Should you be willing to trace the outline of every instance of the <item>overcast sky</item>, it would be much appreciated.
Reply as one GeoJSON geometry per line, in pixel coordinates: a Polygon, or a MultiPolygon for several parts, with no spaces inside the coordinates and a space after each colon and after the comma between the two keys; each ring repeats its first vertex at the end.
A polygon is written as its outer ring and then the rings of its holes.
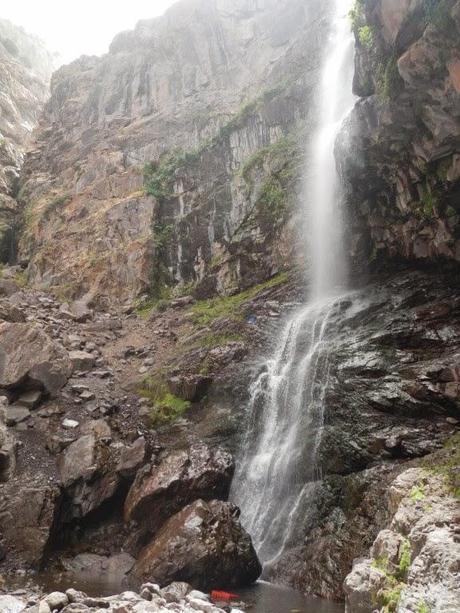
{"type": "Polygon", "coordinates": [[[26,30],[39,36],[45,41],[50,51],[60,53],[63,62],[68,62],[83,54],[94,54],[99,55],[105,53],[114,35],[123,30],[132,29],[139,19],[149,18],[163,14],[166,9],[173,4],[175,0],[15,0],[0,0],[0,17],[8,19],[17,24],[23,26],[26,30]]]}

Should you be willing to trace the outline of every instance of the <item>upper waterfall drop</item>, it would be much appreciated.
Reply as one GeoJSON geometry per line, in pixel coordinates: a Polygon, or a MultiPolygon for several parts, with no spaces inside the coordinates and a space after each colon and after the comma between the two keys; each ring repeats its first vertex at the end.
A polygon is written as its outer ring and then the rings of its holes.
{"type": "Polygon", "coordinates": [[[354,41],[348,16],[352,4],[350,0],[335,0],[334,21],[332,32],[324,62],[316,103],[318,119],[318,127],[311,144],[304,176],[304,200],[306,225],[305,233],[308,238],[306,259],[310,262],[311,299],[320,300],[345,288],[347,281],[347,270],[343,244],[343,223],[341,205],[340,185],[334,153],[334,147],[337,136],[344,119],[353,108],[355,98],[352,92],[354,41]]]}
{"type": "Polygon", "coordinates": [[[265,360],[251,387],[246,430],[230,497],[241,507],[243,523],[250,534],[266,571],[276,562],[287,548],[297,542],[302,533],[321,474],[317,459],[321,441],[329,372],[329,353],[333,326],[336,320],[340,298],[346,288],[346,270],[343,243],[343,227],[340,208],[340,184],[334,156],[335,141],[343,120],[353,106],[352,86],[354,45],[348,15],[352,1],[334,0],[330,40],[327,44],[316,101],[317,129],[306,157],[303,208],[305,221],[306,257],[310,271],[310,300],[289,318],[281,332],[272,358],[265,360]]]}

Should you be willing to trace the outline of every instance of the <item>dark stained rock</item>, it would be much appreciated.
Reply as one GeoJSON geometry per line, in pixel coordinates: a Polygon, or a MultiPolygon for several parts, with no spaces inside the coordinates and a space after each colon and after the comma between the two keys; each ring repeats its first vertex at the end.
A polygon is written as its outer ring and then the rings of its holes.
{"type": "Polygon", "coordinates": [[[168,380],[168,385],[171,392],[176,396],[185,400],[193,402],[199,402],[205,396],[212,381],[212,378],[208,376],[197,374],[199,375],[180,375],[173,377],[168,380]]]}
{"type": "Polygon", "coordinates": [[[261,567],[250,538],[239,522],[239,510],[232,504],[214,500],[209,502],[197,500],[167,521],[151,544],[144,548],[135,566],[135,573],[140,577],[164,585],[174,581],[185,581],[200,589],[208,589],[221,586],[239,586],[249,584],[257,580],[261,572],[261,567]]]}
{"type": "Polygon", "coordinates": [[[210,499],[227,498],[234,467],[232,457],[229,453],[221,449],[212,449],[202,444],[197,444],[186,450],[173,451],[161,458],[158,464],[148,465],[139,471],[125,501],[124,512],[125,521],[135,520],[154,533],[169,517],[197,498],[210,499]]]}
{"type": "Polygon", "coordinates": [[[54,395],[65,385],[71,373],[71,366],[67,351],[38,327],[32,324],[10,323],[5,323],[0,324],[0,387],[9,388],[16,388],[24,386],[43,388],[49,394],[54,395]]]}

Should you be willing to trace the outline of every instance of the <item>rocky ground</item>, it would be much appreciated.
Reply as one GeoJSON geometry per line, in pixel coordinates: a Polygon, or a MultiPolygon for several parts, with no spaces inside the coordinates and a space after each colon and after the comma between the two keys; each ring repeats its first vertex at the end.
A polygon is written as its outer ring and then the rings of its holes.
{"type": "Polygon", "coordinates": [[[240,609],[223,602],[213,604],[207,594],[196,590],[186,583],[182,582],[175,582],[162,589],[157,584],[147,583],[141,586],[140,593],[126,591],[118,595],[107,597],[90,597],[80,591],[69,589],[65,592],[53,592],[43,596],[27,595],[26,590],[19,590],[12,595],[0,596],[0,610],[4,613],[20,613],[24,611],[31,613],[78,613],[107,611],[107,613],[165,613],[169,611],[175,611],[179,613],[193,613],[198,611],[208,613],[241,613],[240,609]]]}

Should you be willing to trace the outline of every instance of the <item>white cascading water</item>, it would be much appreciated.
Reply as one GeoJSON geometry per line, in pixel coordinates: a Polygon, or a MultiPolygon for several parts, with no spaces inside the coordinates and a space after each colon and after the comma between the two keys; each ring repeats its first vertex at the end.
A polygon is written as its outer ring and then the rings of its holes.
{"type": "Polygon", "coordinates": [[[310,297],[306,305],[290,317],[282,330],[273,358],[266,361],[251,387],[246,432],[231,493],[232,500],[242,509],[242,521],[251,536],[266,571],[274,564],[288,547],[298,543],[308,519],[308,512],[321,476],[317,460],[324,420],[324,405],[329,373],[330,324],[337,312],[337,304],[345,291],[346,272],[342,232],[340,185],[334,155],[334,144],[342,122],[353,106],[352,84],[353,66],[353,40],[348,15],[352,0],[333,0],[331,38],[325,53],[317,99],[318,130],[311,144],[305,171],[305,211],[308,260],[311,277],[310,297]]]}

